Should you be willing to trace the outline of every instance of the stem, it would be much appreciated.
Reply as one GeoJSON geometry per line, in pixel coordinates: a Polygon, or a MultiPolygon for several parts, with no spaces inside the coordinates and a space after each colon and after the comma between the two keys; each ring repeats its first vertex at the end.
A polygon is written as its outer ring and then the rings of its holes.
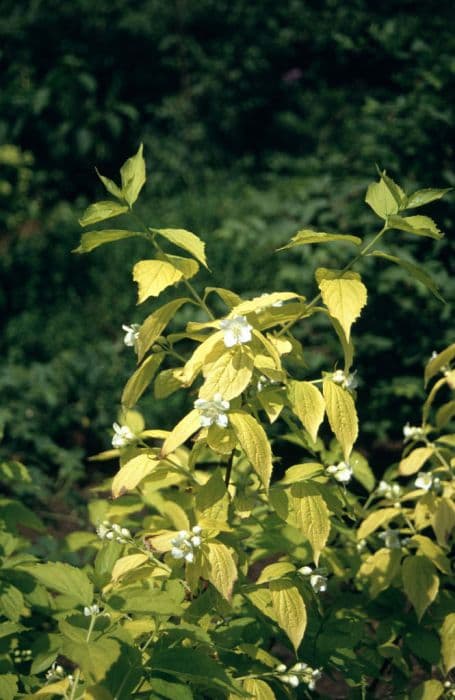
{"type": "Polygon", "coordinates": [[[230,454],[226,469],[225,481],[225,485],[227,489],[229,486],[232,471],[234,454],[234,450],[232,450],[231,454],[230,454]]]}
{"type": "MultiPolygon", "coordinates": [[[[348,271],[361,259],[365,256],[368,252],[382,236],[388,228],[386,222],[383,227],[365,247],[341,270],[341,275],[348,271]]],[[[308,310],[315,306],[321,298],[321,293],[318,293],[310,302],[300,316],[286,323],[278,333],[276,337],[279,337],[287,332],[295,323],[303,318],[307,315],[308,310]]]]}
{"type": "MultiPolygon", "coordinates": [[[[71,693],[68,700],[75,700],[76,694],[78,687],[80,679],[80,675],[81,673],[79,667],[76,671],[71,690],[71,693]]],[[[92,634],[96,619],[97,615],[92,615],[91,617],[89,626],[86,637],[86,642],[88,643],[92,634]]]]}

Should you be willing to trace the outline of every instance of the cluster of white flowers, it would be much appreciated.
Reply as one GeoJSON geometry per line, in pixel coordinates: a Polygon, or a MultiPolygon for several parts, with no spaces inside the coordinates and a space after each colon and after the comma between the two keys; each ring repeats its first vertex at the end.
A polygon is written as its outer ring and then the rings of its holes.
{"type": "Polygon", "coordinates": [[[236,316],[230,319],[221,320],[220,327],[224,332],[224,345],[229,348],[238,345],[250,342],[252,338],[252,327],[248,322],[245,316],[236,316]]]}
{"type": "Polygon", "coordinates": [[[378,485],[376,491],[378,495],[390,500],[396,499],[400,497],[402,493],[402,489],[400,485],[396,484],[390,484],[382,479],[378,485]]]}
{"type": "Polygon", "coordinates": [[[83,612],[85,617],[95,616],[99,614],[100,613],[100,609],[98,605],[94,604],[90,606],[84,606],[83,612]]]}
{"type": "Polygon", "coordinates": [[[366,539],[360,539],[356,545],[356,548],[359,553],[361,553],[365,550],[367,546],[367,542],[366,539]]]}
{"type": "Polygon", "coordinates": [[[117,422],[113,424],[114,433],[115,433],[112,439],[112,446],[117,449],[123,448],[124,447],[135,442],[136,441],[136,437],[129,427],[125,425],[120,426],[117,422]]]}
{"type": "Polygon", "coordinates": [[[441,482],[439,477],[433,477],[431,473],[423,472],[418,472],[417,476],[414,482],[415,488],[421,489],[428,492],[428,491],[433,490],[437,492],[441,489],[441,482]]]}
{"type": "Polygon", "coordinates": [[[192,528],[191,532],[184,530],[179,532],[176,537],[171,540],[172,547],[171,552],[172,557],[176,559],[182,559],[191,564],[194,560],[194,549],[199,548],[202,542],[201,534],[202,528],[197,525],[192,528]]]}
{"type": "Polygon", "coordinates": [[[332,381],[340,385],[344,388],[348,390],[352,390],[356,389],[358,385],[358,381],[356,377],[356,371],[350,374],[346,375],[344,371],[339,369],[334,372],[331,377],[332,381]]]}
{"type": "Polygon", "coordinates": [[[130,531],[126,528],[114,523],[110,523],[110,521],[105,520],[97,526],[96,530],[97,534],[101,540],[106,540],[110,541],[114,540],[121,544],[125,544],[132,539],[130,531]]]}
{"type": "Polygon", "coordinates": [[[336,465],[331,465],[326,468],[327,473],[331,475],[337,481],[343,484],[347,483],[351,480],[353,473],[351,466],[346,462],[342,461],[336,465]]]}
{"type": "Polygon", "coordinates": [[[220,393],[216,393],[212,400],[197,399],[194,403],[194,408],[200,411],[201,416],[200,419],[202,427],[208,427],[214,424],[218,425],[219,427],[226,428],[228,424],[228,417],[225,412],[229,409],[230,405],[229,401],[223,400],[220,393]]]}
{"type": "Polygon", "coordinates": [[[450,680],[446,680],[443,685],[444,685],[445,692],[444,697],[451,698],[455,698],[455,683],[451,682],[450,680]]]}
{"type": "Polygon", "coordinates": [[[416,440],[420,438],[424,435],[424,431],[421,427],[411,426],[408,421],[403,428],[403,434],[405,441],[410,440],[416,440]]]}
{"type": "Polygon", "coordinates": [[[309,566],[303,566],[297,571],[305,577],[309,577],[310,584],[315,592],[316,593],[325,592],[327,589],[327,581],[326,570],[321,568],[315,569],[314,570],[309,566]]]}
{"type": "Polygon", "coordinates": [[[314,669],[303,662],[298,662],[288,669],[284,664],[277,665],[276,672],[279,674],[278,679],[294,688],[297,688],[302,682],[306,684],[309,690],[314,690],[317,681],[321,678],[322,674],[320,669],[314,669]]]}
{"type": "Polygon", "coordinates": [[[122,325],[122,329],[125,331],[124,344],[129,347],[136,347],[138,341],[139,335],[139,331],[141,326],[138,324],[131,324],[130,326],[126,325],[122,325]]]}
{"type": "Polygon", "coordinates": [[[32,658],[32,650],[30,649],[15,649],[13,653],[14,661],[16,663],[22,663],[30,661],[32,658]]]}
{"type": "Polygon", "coordinates": [[[65,677],[65,672],[63,667],[55,662],[54,662],[50,668],[46,673],[46,681],[55,681],[61,679],[65,677]]]}
{"type": "Polygon", "coordinates": [[[407,538],[401,541],[399,536],[399,532],[391,528],[387,527],[383,532],[379,533],[379,538],[383,540],[386,548],[393,549],[401,549],[402,544],[406,544],[407,538]]]}

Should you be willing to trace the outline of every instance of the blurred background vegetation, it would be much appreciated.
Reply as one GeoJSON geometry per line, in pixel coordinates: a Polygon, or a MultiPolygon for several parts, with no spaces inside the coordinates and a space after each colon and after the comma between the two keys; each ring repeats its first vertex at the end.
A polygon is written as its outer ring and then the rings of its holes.
{"type": "MultiPolygon", "coordinates": [[[[380,166],[407,188],[454,186],[455,44],[452,1],[416,4],[410,1],[269,0],[253,3],[242,0],[71,0],[3,0],[0,23],[0,238],[2,344],[0,425],[3,435],[0,457],[23,460],[33,471],[34,484],[23,486],[53,508],[73,495],[73,487],[92,484],[93,469],[86,456],[109,446],[122,386],[134,365],[133,353],[123,346],[121,324],[142,320],[148,309],[136,309],[130,267],[145,252],[135,241],[117,244],[86,257],[70,255],[80,236],[77,220],[86,204],[103,195],[93,167],[115,179],[120,166],[144,141],[149,180],[142,202],[143,215],[155,227],[180,226],[193,230],[206,240],[215,282],[246,294],[294,288],[312,295],[312,272],[316,266],[342,264],[348,252],[331,245],[320,251],[299,249],[275,255],[273,251],[300,228],[365,234],[375,231],[375,218],[363,203],[364,191],[380,166]],[[244,254],[254,248],[254,261],[244,254]]],[[[399,448],[403,423],[419,421],[422,367],[429,355],[449,342],[454,294],[452,233],[455,216],[455,197],[427,207],[447,234],[442,242],[414,238],[403,232],[389,235],[388,251],[404,248],[410,260],[426,261],[448,303],[444,306],[402,272],[372,260],[365,265],[365,280],[372,293],[368,309],[355,329],[363,450],[380,473],[399,448]]],[[[330,343],[325,325],[301,328],[303,347],[317,349],[322,367],[337,360],[336,345],[330,343]]],[[[176,402],[164,409],[147,396],[143,404],[150,426],[172,424],[180,410],[176,402]]]]}

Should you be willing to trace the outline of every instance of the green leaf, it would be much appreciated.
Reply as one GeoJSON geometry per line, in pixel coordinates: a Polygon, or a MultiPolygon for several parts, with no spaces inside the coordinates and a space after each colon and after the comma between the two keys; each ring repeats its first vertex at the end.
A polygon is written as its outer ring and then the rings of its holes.
{"type": "Polygon", "coordinates": [[[64,637],[61,649],[61,653],[80,668],[85,680],[89,684],[94,684],[106,678],[109,670],[114,664],[120,656],[121,650],[120,644],[117,640],[104,636],[98,640],[89,642],[77,641],[64,637]]]}
{"type": "Polygon", "coordinates": [[[4,482],[11,483],[9,482],[21,483],[31,483],[32,478],[27,468],[21,462],[14,460],[9,460],[0,463],[0,479],[4,482]]]}
{"type": "Polygon", "coordinates": [[[244,681],[244,685],[243,683],[244,690],[251,694],[254,700],[276,700],[276,696],[270,686],[265,681],[258,679],[251,678],[244,681]]]}
{"type": "Polygon", "coordinates": [[[152,381],[165,355],[164,351],[150,355],[132,375],[125,386],[122,395],[122,405],[127,408],[132,408],[137,402],[152,381]]]}
{"type": "Polygon", "coordinates": [[[389,587],[400,571],[401,551],[396,549],[381,548],[367,558],[362,564],[359,570],[359,579],[366,578],[369,583],[369,591],[371,598],[376,598],[381,592],[389,587]]]}
{"type": "Polygon", "coordinates": [[[353,471],[353,474],[356,480],[359,481],[368,492],[372,492],[375,486],[375,477],[365,457],[360,453],[355,451],[351,454],[350,461],[350,465],[353,471]]]}
{"type": "Polygon", "coordinates": [[[18,676],[9,673],[5,674],[0,674],[0,697],[4,700],[13,700],[17,697],[18,683],[18,676]]]}
{"type": "Polygon", "coordinates": [[[89,206],[79,220],[79,224],[84,227],[118,216],[127,212],[128,211],[128,207],[113,201],[100,201],[89,206]]]}
{"type": "Polygon", "coordinates": [[[210,581],[212,584],[225,599],[230,600],[232,596],[233,588],[234,584],[238,577],[237,568],[231,552],[224,544],[217,542],[209,542],[203,549],[204,558],[203,573],[203,577],[210,581]]]}
{"type": "Polygon", "coordinates": [[[316,269],[316,277],[323,301],[329,311],[330,315],[336,319],[340,324],[349,343],[351,327],[354,322],[360,315],[362,309],[365,305],[367,301],[367,291],[358,274],[353,272],[343,272],[322,268],[316,269]]]}
{"type": "Polygon", "coordinates": [[[307,616],[305,604],[297,587],[290,582],[281,580],[279,581],[270,581],[270,592],[273,611],[277,624],[283,630],[290,640],[296,653],[305,633],[307,621],[307,616]]]}
{"type": "Polygon", "coordinates": [[[0,580],[0,613],[15,623],[20,617],[24,609],[24,600],[21,591],[10,583],[6,581],[0,580]]]}
{"type": "Polygon", "coordinates": [[[160,678],[151,677],[149,680],[152,692],[152,694],[148,696],[148,700],[194,700],[194,696],[190,688],[186,685],[166,681],[160,678]]]}
{"type": "Polygon", "coordinates": [[[240,395],[246,388],[250,382],[253,372],[253,356],[250,349],[241,345],[237,345],[230,349],[227,349],[215,362],[203,367],[203,373],[205,377],[205,381],[199,392],[200,399],[212,400],[216,393],[221,395],[223,399],[230,401],[240,395]]]}
{"type": "Polygon", "coordinates": [[[103,244],[133,237],[137,237],[142,235],[136,232],[124,230],[101,230],[99,231],[92,231],[84,233],[81,238],[80,245],[71,252],[83,254],[90,252],[103,244]]]}
{"type": "Polygon", "coordinates": [[[205,243],[195,234],[183,229],[150,229],[155,232],[156,232],[167,240],[190,253],[192,255],[207,268],[207,263],[205,253],[205,243]]]}
{"type": "Polygon", "coordinates": [[[435,533],[438,544],[445,547],[448,544],[451,533],[455,526],[455,505],[452,499],[444,497],[439,500],[433,514],[432,521],[432,526],[435,533]]]}
{"type": "Polygon", "coordinates": [[[247,458],[258,475],[266,490],[268,490],[272,471],[272,454],[269,442],[266,433],[260,424],[250,415],[242,411],[231,411],[229,414],[229,421],[233,428],[237,438],[247,458]]]}
{"type": "Polygon", "coordinates": [[[304,381],[291,381],[288,390],[288,396],[293,410],[300,420],[310,435],[313,442],[316,441],[318,430],[324,418],[325,408],[325,403],[322,395],[315,385],[304,381]]]}
{"type": "Polygon", "coordinates": [[[357,439],[358,433],[358,420],[354,402],[352,396],[348,391],[329,379],[324,379],[323,384],[323,394],[330,426],[343,450],[345,460],[349,460],[353,445],[357,439]]]}
{"type": "Polygon", "coordinates": [[[179,298],[164,305],[148,316],[142,324],[139,331],[138,348],[138,358],[140,362],[145,354],[152,346],[157,339],[162,333],[169,323],[174,317],[179,308],[184,304],[190,301],[188,298],[179,298]]]}
{"type": "Polygon", "coordinates": [[[440,630],[440,634],[442,646],[442,656],[445,669],[447,673],[453,668],[455,667],[455,613],[451,613],[446,616],[440,630]]]}
{"type": "Polygon", "coordinates": [[[176,268],[182,273],[184,279],[189,279],[193,277],[199,270],[199,264],[194,260],[184,257],[167,254],[166,259],[176,268]]]}
{"type": "Polygon", "coordinates": [[[111,607],[119,611],[124,615],[125,613],[138,614],[142,617],[145,615],[161,615],[166,617],[174,615],[183,615],[183,610],[181,604],[170,592],[161,590],[145,585],[141,587],[125,586],[114,593],[109,597],[108,602],[111,607]]]}
{"type": "Polygon", "coordinates": [[[396,198],[396,194],[387,185],[382,177],[379,182],[370,184],[367,190],[365,201],[380,218],[386,219],[391,215],[398,213],[400,206],[396,198]]]}
{"type": "Polygon", "coordinates": [[[169,262],[158,260],[143,260],[135,264],[133,271],[133,280],[138,283],[138,303],[142,303],[151,296],[156,297],[165,289],[181,280],[184,277],[183,272],[169,262]]]}
{"type": "Polygon", "coordinates": [[[439,588],[439,578],[433,565],[425,556],[418,555],[414,556],[409,556],[404,559],[402,566],[402,575],[404,590],[406,595],[412,604],[420,621],[425,611],[428,607],[436,598],[439,588]]]}
{"type": "Polygon", "coordinates": [[[441,198],[447,193],[451,191],[453,188],[438,189],[428,188],[419,190],[412,194],[407,198],[406,208],[416,208],[424,205],[441,198]]]}
{"type": "Polygon", "coordinates": [[[368,514],[364,521],[361,524],[357,532],[358,541],[366,538],[380,527],[386,524],[396,517],[400,515],[400,511],[395,508],[384,508],[368,514]]]}
{"type": "Polygon", "coordinates": [[[328,508],[317,487],[308,481],[293,483],[288,489],[272,489],[270,497],[271,503],[280,517],[294,527],[300,530],[311,545],[314,559],[317,565],[321,551],[325,547],[330,531],[330,521],[328,508]]]}
{"type": "Polygon", "coordinates": [[[450,561],[445,555],[442,549],[432,540],[428,537],[421,535],[415,535],[409,539],[409,544],[413,543],[417,545],[420,552],[428,558],[440,571],[449,575],[451,572],[450,561]]]}
{"type": "Polygon", "coordinates": [[[120,558],[114,564],[112,571],[112,581],[115,582],[122,578],[127,573],[137,568],[149,560],[149,555],[142,553],[137,553],[135,554],[127,555],[120,558]]]}
{"type": "Polygon", "coordinates": [[[283,250],[307,244],[334,242],[340,241],[350,243],[356,245],[360,245],[363,241],[356,236],[344,234],[334,234],[322,232],[317,232],[305,229],[297,232],[288,244],[278,249],[279,250],[283,250]]]}
{"type": "Polygon", "coordinates": [[[411,277],[420,282],[437,298],[444,303],[444,299],[439,293],[437,285],[428,273],[420,267],[408,261],[377,250],[376,250],[371,253],[367,254],[385,259],[398,265],[407,271],[411,277]]]}
{"type": "Polygon", "coordinates": [[[295,566],[289,562],[281,561],[265,566],[261,572],[256,582],[257,584],[266,583],[270,582],[270,581],[284,578],[287,574],[296,572],[295,566]]]}
{"type": "Polygon", "coordinates": [[[451,361],[455,358],[455,343],[449,346],[439,353],[428,362],[425,369],[425,385],[445,367],[449,365],[451,361]]]}
{"type": "Polygon", "coordinates": [[[198,524],[203,528],[216,528],[217,523],[225,527],[228,516],[229,496],[220,470],[217,468],[206,483],[197,490],[195,501],[196,514],[198,524]]]}
{"type": "Polygon", "coordinates": [[[135,488],[142,480],[148,476],[157,468],[159,461],[155,458],[153,454],[147,453],[143,453],[130,460],[118,471],[113,480],[112,485],[112,497],[116,498],[135,488]]]}
{"type": "Polygon", "coordinates": [[[429,458],[434,454],[434,448],[430,447],[419,447],[410,452],[406,457],[402,459],[399,465],[399,472],[401,475],[408,476],[412,475],[418,472],[429,458]]]}
{"type": "Polygon", "coordinates": [[[100,174],[96,167],[95,169],[96,173],[108,192],[113,196],[123,202],[123,194],[121,189],[117,186],[115,182],[108,178],[100,174]]]}
{"type": "Polygon", "coordinates": [[[410,700],[438,700],[444,693],[444,687],[442,683],[438,680],[432,679],[423,682],[413,689],[412,694],[411,692],[410,700]]]}
{"type": "Polygon", "coordinates": [[[93,586],[84,571],[71,565],[59,562],[49,562],[42,564],[31,564],[21,565],[21,569],[26,571],[47,588],[69,596],[75,599],[80,604],[86,606],[90,605],[93,600],[93,586]]]}
{"type": "Polygon", "coordinates": [[[136,154],[126,161],[120,170],[122,186],[122,193],[123,197],[130,207],[135,203],[146,180],[145,163],[143,156],[143,145],[141,144],[136,154]]]}
{"type": "Polygon", "coordinates": [[[433,220],[429,217],[417,215],[409,217],[389,216],[387,223],[389,229],[399,229],[419,236],[428,237],[438,240],[442,238],[443,235],[433,220]]]}
{"type": "Polygon", "coordinates": [[[182,383],[178,377],[179,369],[168,369],[160,372],[157,376],[154,383],[154,397],[157,399],[161,399],[166,398],[178,390],[182,388],[182,383]]]}

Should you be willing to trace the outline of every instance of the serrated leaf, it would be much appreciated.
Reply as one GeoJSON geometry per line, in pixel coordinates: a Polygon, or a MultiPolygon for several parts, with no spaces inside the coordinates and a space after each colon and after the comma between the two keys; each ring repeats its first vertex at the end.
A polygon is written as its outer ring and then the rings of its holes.
{"type": "Polygon", "coordinates": [[[209,580],[212,584],[225,599],[230,600],[232,596],[233,586],[238,577],[237,568],[233,557],[230,551],[224,544],[217,542],[209,542],[204,548],[204,557],[203,576],[209,580]]]}
{"type": "Polygon", "coordinates": [[[409,556],[404,559],[402,566],[402,575],[404,590],[406,595],[412,604],[420,621],[425,611],[428,607],[436,598],[439,588],[439,578],[433,565],[425,556],[416,555],[418,556],[409,556]]]}
{"type": "Polygon", "coordinates": [[[64,679],[48,684],[41,688],[37,691],[31,695],[27,696],[29,700],[33,700],[35,698],[40,698],[48,696],[66,696],[67,691],[70,685],[70,681],[68,678],[64,678],[64,679]]]}
{"type": "Polygon", "coordinates": [[[243,686],[244,690],[250,694],[254,700],[276,700],[276,696],[270,686],[265,681],[258,679],[251,678],[244,681],[243,686]]]}
{"type": "Polygon", "coordinates": [[[204,340],[195,350],[192,355],[183,368],[181,375],[181,379],[182,383],[188,386],[192,383],[201,370],[205,363],[213,362],[221,356],[225,350],[225,346],[223,341],[224,335],[223,331],[217,331],[204,340]]]}
{"type": "Polygon", "coordinates": [[[349,342],[351,327],[360,314],[367,301],[367,291],[358,274],[353,272],[340,272],[323,268],[319,268],[316,272],[316,277],[323,301],[329,311],[330,315],[339,322],[346,336],[347,342],[349,342]]]}
{"type": "Polygon", "coordinates": [[[350,465],[352,469],[354,478],[361,483],[364,488],[369,492],[373,491],[375,484],[375,478],[373,472],[364,456],[358,452],[352,452],[350,460],[350,465]]]}
{"type": "Polygon", "coordinates": [[[307,621],[307,616],[305,604],[296,586],[289,582],[285,581],[272,581],[269,588],[271,597],[272,606],[276,621],[280,628],[283,630],[290,640],[296,653],[305,633],[307,621]]]}
{"type": "Polygon", "coordinates": [[[171,263],[174,267],[181,271],[182,274],[185,279],[189,279],[193,277],[199,270],[199,264],[195,260],[188,258],[167,254],[166,257],[167,261],[171,263]]]}
{"type": "Polygon", "coordinates": [[[146,180],[145,163],[143,156],[143,145],[141,144],[136,154],[127,160],[123,165],[120,170],[122,186],[122,193],[123,197],[130,207],[135,203],[146,180]]]}
{"type": "Polygon", "coordinates": [[[79,224],[84,227],[118,216],[127,212],[128,211],[128,207],[117,202],[111,201],[100,201],[89,206],[79,220],[79,224]]]}
{"type": "Polygon", "coordinates": [[[133,279],[138,285],[138,303],[141,303],[150,297],[157,297],[166,288],[176,283],[184,277],[183,272],[168,262],[160,260],[143,260],[135,264],[133,271],[133,279]]]}
{"type": "Polygon", "coordinates": [[[187,251],[192,255],[207,268],[207,263],[205,253],[205,244],[198,236],[193,233],[183,229],[152,229],[160,235],[175,245],[187,251]]]}
{"type": "Polygon", "coordinates": [[[422,268],[401,258],[380,251],[376,250],[368,254],[385,259],[398,265],[407,271],[411,277],[420,282],[437,298],[444,303],[444,299],[439,292],[437,285],[428,273],[422,268]]]}
{"type": "Polygon", "coordinates": [[[301,531],[312,547],[314,560],[317,565],[321,551],[324,549],[330,533],[330,521],[328,508],[317,487],[308,481],[293,483],[288,489],[277,489],[271,491],[270,500],[278,515],[289,524],[301,531]]]}
{"type": "Polygon", "coordinates": [[[92,684],[96,683],[106,678],[107,673],[120,656],[121,650],[120,644],[117,640],[103,636],[99,640],[87,642],[78,642],[64,637],[62,642],[61,653],[80,668],[87,683],[92,684]]]}
{"type": "Polygon", "coordinates": [[[138,346],[138,357],[139,361],[143,358],[145,354],[152,346],[157,339],[162,333],[182,305],[190,301],[188,298],[179,298],[164,305],[155,311],[144,320],[139,331],[138,346]]]}
{"type": "Polygon", "coordinates": [[[360,578],[364,577],[369,580],[369,593],[372,598],[376,598],[381,592],[389,587],[399,572],[400,568],[401,554],[400,550],[395,549],[381,548],[373,554],[368,557],[362,564],[358,574],[360,578]]]}
{"type": "Polygon", "coordinates": [[[200,412],[195,409],[191,411],[176,425],[167,438],[164,443],[161,450],[161,456],[164,457],[173,452],[197,431],[201,428],[201,419],[200,412]]]}
{"type": "Polygon", "coordinates": [[[220,525],[226,525],[228,516],[229,496],[220,470],[217,469],[206,483],[200,487],[196,494],[195,505],[198,524],[202,527],[207,527],[206,523],[209,523],[211,528],[216,523],[220,523],[220,525]]]}
{"type": "Polygon", "coordinates": [[[215,362],[208,367],[203,367],[203,373],[205,377],[205,381],[199,392],[200,399],[212,400],[215,394],[220,394],[224,399],[229,401],[238,396],[244,391],[250,382],[253,372],[253,356],[250,349],[241,345],[237,345],[231,349],[227,349],[215,362]]]}
{"type": "Polygon", "coordinates": [[[272,471],[272,454],[269,442],[266,433],[260,424],[250,415],[242,411],[231,411],[229,414],[229,421],[233,428],[241,447],[249,461],[261,480],[266,490],[268,490],[272,471]]]}
{"type": "Polygon", "coordinates": [[[152,381],[165,355],[164,351],[149,356],[144,361],[132,375],[125,386],[122,393],[122,405],[127,408],[132,408],[137,402],[152,381]]]}
{"type": "Polygon", "coordinates": [[[380,527],[390,522],[394,518],[400,515],[400,511],[395,508],[383,508],[369,514],[361,524],[357,532],[357,539],[360,540],[365,539],[380,527]]]}
{"type": "Polygon", "coordinates": [[[435,376],[441,371],[443,367],[448,366],[455,357],[455,343],[449,346],[439,353],[428,362],[425,369],[425,385],[435,376]]]}
{"type": "Polygon", "coordinates": [[[332,242],[344,242],[356,245],[360,245],[363,241],[356,236],[344,234],[335,234],[323,232],[318,232],[306,229],[298,231],[288,244],[278,249],[279,250],[283,250],[303,245],[332,242]]]}
{"type": "Polygon", "coordinates": [[[23,612],[24,606],[24,600],[21,591],[9,582],[4,580],[0,580],[0,613],[11,621],[15,622],[19,619],[23,612]]]}
{"type": "Polygon", "coordinates": [[[270,423],[274,423],[280,415],[285,405],[285,399],[284,392],[273,388],[274,387],[267,387],[257,394],[257,398],[262,408],[266,413],[270,423]]]}
{"type": "Polygon", "coordinates": [[[445,669],[448,673],[451,669],[455,667],[455,613],[451,613],[445,617],[444,621],[440,630],[440,634],[442,646],[441,651],[445,669]]]}
{"type": "Polygon", "coordinates": [[[137,568],[149,560],[148,554],[140,553],[129,555],[120,558],[115,562],[111,576],[113,582],[117,581],[128,572],[137,568]]]}
{"type": "Polygon", "coordinates": [[[93,586],[84,571],[68,564],[59,562],[49,562],[42,564],[29,564],[21,565],[21,570],[25,570],[47,588],[69,596],[85,606],[91,605],[93,598],[93,586]]]}
{"type": "Polygon", "coordinates": [[[80,245],[71,252],[82,254],[90,252],[95,249],[104,244],[133,237],[137,237],[141,235],[137,232],[122,230],[102,230],[98,231],[92,231],[84,233],[81,238],[80,245]]]}
{"type": "Polygon", "coordinates": [[[300,420],[314,442],[317,438],[318,430],[324,418],[325,410],[325,402],[321,393],[313,383],[302,381],[291,381],[288,390],[288,396],[293,410],[300,420]]]}
{"type": "Polygon", "coordinates": [[[157,468],[159,461],[151,454],[140,454],[130,460],[118,471],[113,480],[112,485],[112,497],[117,498],[122,495],[135,488],[142,480],[148,476],[157,468]]]}
{"type": "Polygon", "coordinates": [[[394,195],[382,178],[381,178],[379,182],[371,183],[368,188],[365,198],[365,201],[380,218],[386,219],[391,215],[398,213],[399,209],[399,203],[394,195]]]}
{"type": "Polygon", "coordinates": [[[424,205],[441,198],[447,193],[453,189],[451,188],[439,189],[429,188],[419,190],[412,194],[407,198],[406,208],[416,208],[424,205]]]}
{"type": "Polygon", "coordinates": [[[255,584],[260,584],[269,582],[273,580],[281,579],[290,573],[294,573],[296,570],[295,566],[289,562],[277,562],[266,566],[261,572],[255,584]]]}
{"type": "Polygon", "coordinates": [[[390,216],[387,221],[388,227],[405,231],[419,236],[428,237],[438,240],[442,238],[443,235],[433,220],[426,216],[417,215],[408,217],[390,216]]]}
{"type": "Polygon", "coordinates": [[[410,452],[407,456],[400,461],[399,468],[399,473],[405,476],[409,476],[418,472],[425,463],[434,453],[434,448],[430,447],[419,447],[410,452]]]}
{"type": "Polygon", "coordinates": [[[346,390],[329,379],[324,379],[323,384],[323,394],[330,426],[343,450],[345,460],[349,460],[353,445],[357,439],[358,433],[358,420],[354,402],[350,393],[346,390]]]}

